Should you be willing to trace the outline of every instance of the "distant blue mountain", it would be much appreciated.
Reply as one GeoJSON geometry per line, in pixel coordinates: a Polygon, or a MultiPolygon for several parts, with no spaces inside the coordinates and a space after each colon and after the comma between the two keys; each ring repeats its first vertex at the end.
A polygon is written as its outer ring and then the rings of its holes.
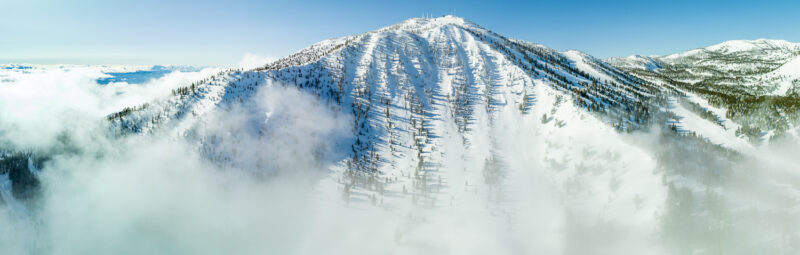
{"type": "Polygon", "coordinates": [[[27,66],[21,65],[12,64],[10,65],[1,67],[3,68],[1,69],[12,70],[16,69],[20,70],[31,69],[33,68],[31,66],[27,66]]]}
{"type": "Polygon", "coordinates": [[[203,68],[188,66],[167,66],[155,65],[149,70],[140,70],[132,72],[107,72],[111,77],[97,79],[97,83],[103,85],[115,82],[126,82],[130,84],[142,84],[151,80],[154,79],[160,78],[174,71],[189,72],[198,72],[203,68]]]}

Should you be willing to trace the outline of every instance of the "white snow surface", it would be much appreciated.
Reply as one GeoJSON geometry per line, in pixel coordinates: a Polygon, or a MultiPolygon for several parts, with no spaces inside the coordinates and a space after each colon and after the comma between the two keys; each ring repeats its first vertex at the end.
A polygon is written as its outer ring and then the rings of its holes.
{"type": "Polygon", "coordinates": [[[794,58],[788,62],[784,64],[779,68],[763,76],[768,78],[771,77],[777,77],[779,80],[778,85],[772,93],[776,95],[785,95],[789,90],[793,88],[794,84],[792,83],[796,83],[800,84],[800,56],[794,58]]]}
{"type": "Polygon", "coordinates": [[[703,48],[695,49],[680,53],[673,54],[662,57],[665,60],[671,60],[707,52],[732,53],[754,51],[774,50],[787,51],[796,51],[800,50],[800,43],[794,43],[783,40],[761,39],[755,40],[735,40],[727,41],[703,48]]]}
{"type": "Polygon", "coordinates": [[[620,66],[628,68],[633,68],[646,70],[651,71],[656,71],[662,68],[658,60],[654,59],[655,58],[650,56],[634,55],[626,57],[614,57],[607,59],[607,63],[608,62],[616,66],[620,66]]]}
{"type": "Polygon", "coordinates": [[[588,55],[579,51],[571,50],[563,53],[569,59],[575,64],[577,68],[585,72],[588,72],[591,76],[599,78],[603,80],[610,81],[616,80],[606,74],[602,73],[587,63],[586,57],[587,59],[588,55]]]}

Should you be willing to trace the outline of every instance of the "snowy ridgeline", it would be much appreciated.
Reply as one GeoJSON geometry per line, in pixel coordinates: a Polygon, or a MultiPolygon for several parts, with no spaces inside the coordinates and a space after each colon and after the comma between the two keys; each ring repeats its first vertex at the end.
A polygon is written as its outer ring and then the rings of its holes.
{"type": "MultiPolygon", "coordinates": [[[[732,137],[741,137],[753,145],[767,146],[775,141],[788,140],[796,141],[799,133],[794,124],[800,119],[800,59],[800,44],[779,40],[760,39],[751,41],[734,40],[707,47],[665,56],[615,58],[609,59],[609,63],[648,81],[681,90],[695,106],[689,107],[706,119],[716,119],[733,125],[723,125],[725,130],[712,135],[705,131],[691,130],[701,134],[720,137],[724,133],[730,133],[732,137]]],[[[689,124],[689,126],[698,127],[706,124],[689,124]]],[[[719,143],[724,143],[718,139],[712,139],[719,143]]]]}
{"type": "Polygon", "coordinates": [[[738,40],[730,41],[707,47],[664,56],[633,56],[621,58],[609,58],[608,62],[627,71],[640,74],[660,74],[665,78],[702,87],[708,86],[713,90],[715,85],[723,87],[721,93],[731,92],[736,93],[750,93],[758,95],[786,95],[792,87],[791,83],[798,78],[797,56],[800,55],[800,44],[779,40],[772,40],[761,39],[750,41],[738,40]]]}

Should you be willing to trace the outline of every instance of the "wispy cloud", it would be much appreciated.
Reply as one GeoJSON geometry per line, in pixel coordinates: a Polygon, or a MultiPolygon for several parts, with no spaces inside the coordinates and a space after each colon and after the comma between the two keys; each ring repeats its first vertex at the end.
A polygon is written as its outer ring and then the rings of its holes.
{"type": "Polygon", "coordinates": [[[264,66],[269,63],[278,59],[279,58],[269,56],[265,56],[251,53],[246,53],[239,61],[237,64],[237,68],[251,69],[264,66]]]}

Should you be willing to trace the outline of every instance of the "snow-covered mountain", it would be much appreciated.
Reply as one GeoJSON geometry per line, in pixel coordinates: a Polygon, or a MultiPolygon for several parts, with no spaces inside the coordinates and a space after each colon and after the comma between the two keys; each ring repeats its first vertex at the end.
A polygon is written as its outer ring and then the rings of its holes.
{"type": "Polygon", "coordinates": [[[708,55],[715,54],[734,54],[755,53],[760,52],[766,54],[765,58],[779,58],[782,56],[773,54],[774,53],[791,53],[800,50],[800,44],[781,40],[759,39],[755,40],[733,40],[724,42],[703,48],[695,49],[680,53],[673,54],[662,57],[668,59],[677,59],[704,54],[708,55]]]}
{"type": "MultiPolygon", "coordinates": [[[[560,225],[548,225],[517,214],[537,207],[525,199],[516,200],[517,195],[540,189],[556,193],[567,204],[559,207],[576,217],[565,220],[579,231],[598,231],[595,220],[581,220],[597,217],[596,212],[606,211],[603,223],[628,230],[628,234],[613,238],[615,242],[644,243],[665,207],[664,202],[671,188],[660,185],[664,177],[673,180],[675,173],[653,174],[668,165],[682,169],[706,169],[706,162],[727,162],[720,155],[700,153],[672,154],[650,154],[625,139],[626,133],[638,130],[658,130],[669,141],[661,145],[683,148],[683,144],[692,144],[692,148],[708,147],[712,150],[750,150],[750,144],[725,129],[734,124],[703,116],[708,113],[691,104],[677,102],[686,95],[680,89],[639,78],[590,55],[576,51],[558,52],[541,45],[510,39],[458,17],[447,16],[438,18],[417,18],[364,34],[323,41],[287,57],[253,70],[230,70],[175,91],[171,98],[130,108],[108,116],[118,134],[166,132],[195,141],[209,157],[226,162],[237,157],[238,152],[215,147],[218,136],[205,136],[198,131],[217,124],[207,122],[208,115],[219,109],[226,109],[253,97],[263,87],[295,87],[317,96],[335,108],[352,115],[353,137],[346,156],[333,170],[330,187],[335,187],[347,201],[369,201],[381,207],[396,208],[408,203],[433,207],[464,204],[468,201],[484,201],[492,215],[501,215],[502,222],[522,222],[555,231],[560,225]]],[[[268,116],[256,129],[268,130],[268,116]]],[[[436,218],[441,214],[414,211],[436,218]]]]}
{"type": "Polygon", "coordinates": [[[779,40],[772,40],[760,39],[751,41],[738,40],[725,42],[704,48],[692,50],[686,52],[669,55],[658,58],[662,61],[675,67],[674,73],[684,73],[685,77],[679,81],[694,83],[708,81],[720,85],[742,87],[754,94],[765,94],[769,93],[783,95],[787,90],[777,85],[783,77],[763,77],[767,74],[800,55],[800,44],[779,40]]]}
{"type": "Polygon", "coordinates": [[[653,56],[649,57],[635,56],[623,58],[610,58],[609,62],[619,67],[630,69],[643,69],[649,71],[658,71],[680,82],[696,84],[712,83],[717,86],[726,86],[719,89],[738,91],[758,95],[785,95],[788,88],[779,84],[785,81],[791,82],[794,78],[783,76],[786,72],[779,74],[770,74],[774,71],[789,63],[800,54],[800,44],[779,40],[760,39],[751,41],[739,40],[729,41],[707,47],[664,56],[653,56]],[[670,68],[656,68],[666,64],[670,68]]]}
{"type": "Polygon", "coordinates": [[[643,61],[641,57],[613,58],[608,62],[643,79],[681,90],[704,111],[714,113],[714,118],[731,125],[722,125],[727,131],[734,131],[734,136],[745,137],[753,144],[767,144],[774,139],[798,139],[798,131],[794,124],[798,119],[798,90],[800,83],[800,68],[798,60],[800,53],[800,44],[779,40],[758,39],[750,41],[740,40],[729,41],[707,47],[669,55],[648,57],[643,61]]]}
{"type": "MultiPolygon", "coordinates": [[[[269,64],[263,68],[245,71],[229,71],[203,81],[171,99],[169,104],[195,109],[194,114],[202,113],[202,108],[212,105],[231,103],[231,99],[245,98],[253,94],[247,92],[267,78],[272,81],[294,84],[301,88],[307,88],[344,106],[359,107],[361,99],[371,102],[375,99],[391,100],[403,93],[420,98],[418,104],[427,105],[426,99],[436,93],[462,109],[455,110],[463,128],[476,104],[490,111],[499,105],[494,101],[525,110],[529,108],[533,94],[534,80],[545,82],[555,89],[568,94],[577,94],[575,102],[594,110],[613,111],[613,117],[621,118],[622,128],[636,128],[648,120],[648,116],[633,116],[632,109],[643,111],[657,100],[653,95],[659,88],[620,71],[600,60],[576,51],[559,53],[543,46],[506,38],[459,18],[449,16],[435,19],[412,19],[399,24],[361,35],[323,41],[288,57],[269,64]]],[[[122,130],[128,128],[149,130],[152,124],[121,122],[122,130]]],[[[172,110],[178,119],[183,119],[183,110],[163,104],[160,116],[172,110]]],[[[137,120],[151,116],[144,114],[133,118],[137,120]]]]}
{"type": "Polygon", "coordinates": [[[594,129],[612,128],[629,131],[656,126],[666,127],[670,122],[665,111],[671,91],[628,74],[598,59],[577,51],[558,52],[539,45],[506,38],[461,18],[447,16],[439,18],[417,18],[364,34],[323,41],[290,56],[253,70],[232,70],[223,72],[185,88],[176,90],[172,98],[126,109],[108,117],[120,133],[145,133],[166,130],[184,136],[203,123],[205,114],[217,108],[224,108],[252,97],[261,86],[288,86],[297,87],[314,94],[353,115],[356,136],[351,147],[350,167],[359,172],[391,173],[400,169],[398,165],[417,166],[440,154],[445,154],[441,138],[457,139],[466,150],[477,140],[491,139],[486,132],[507,121],[537,120],[560,127],[591,121],[594,129]],[[569,109],[567,113],[558,113],[561,108],[569,109]]]}
{"type": "MultiPolygon", "coordinates": [[[[784,200],[793,197],[792,183],[765,177],[751,189],[738,186],[750,177],[738,169],[748,166],[748,155],[757,151],[760,137],[753,134],[753,118],[772,118],[732,108],[731,98],[763,98],[753,94],[771,85],[738,86],[733,81],[756,81],[756,76],[780,80],[794,75],[797,45],[778,41],[731,42],[670,56],[617,58],[604,61],[578,51],[558,52],[542,45],[511,39],[458,17],[418,18],[362,34],[323,41],[259,68],[227,70],[172,91],[171,95],[148,103],[126,107],[106,117],[111,137],[164,136],[189,143],[207,159],[222,166],[252,170],[261,176],[286,170],[280,159],[263,160],[252,153],[262,140],[280,139],[286,147],[269,147],[270,151],[286,149],[287,160],[311,162],[299,166],[313,168],[333,148],[338,153],[315,186],[325,201],[342,199],[351,207],[365,211],[376,210],[396,217],[363,220],[394,231],[390,237],[381,231],[373,237],[378,244],[385,238],[403,244],[398,252],[416,254],[448,241],[448,236],[425,234],[451,228],[460,241],[473,235],[492,236],[479,239],[480,244],[500,243],[504,253],[565,254],[624,254],[645,250],[663,254],[717,252],[787,251],[784,246],[763,248],[764,243],[784,238],[782,231],[752,231],[748,224],[757,224],[779,209],[792,209],[773,201],[757,201],[764,210],[743,210],[764,196],[759,188],[779,183],[781,188],[769,194],[784,200]],[[287,144],[304,143],[304,135],[325,141],[328,137],[313,126],[333,125],[329,118],[299,124],[301,133],[282,137],[280,122],[298,122],[278,111],[291,111],[297,114],[343,116],[351,133],[345,140],[297,151],[287,144]],[[306,100],[263,107],[264,100],[283,100],[261,95],[287,88],[295,89],[320,101],[330,112],[302,105],[306,100]],[[481,231],[511,229],[512,235],[492,235],[481,231]],[[740,216],[757,219],[739,221],[740,216]],[[732,244],[720,248],[719,241],[732,244]]],[[[0,156],[0,162],[13,162],[15,172],[26,171],[33,178],[47,157],[10,153],[0,156]]],[[[0,173],[0,188],[5,200],[12,200],[6,179],[14,179],[0,173]]],[[[787,109],[769,108],[788,115],[787,109]]],[[[447,251],[461,251],[454,244],[447,251]]],[[[779,116],[791,126],[791,118],[779,116]]]]}

